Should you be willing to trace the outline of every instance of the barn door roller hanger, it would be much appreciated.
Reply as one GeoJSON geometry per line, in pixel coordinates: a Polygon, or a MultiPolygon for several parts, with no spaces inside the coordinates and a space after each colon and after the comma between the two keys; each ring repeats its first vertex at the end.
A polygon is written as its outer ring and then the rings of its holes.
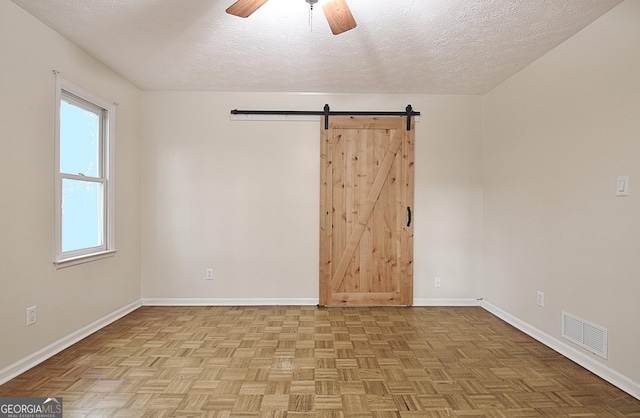
{"type": "Polygon", "coordinates": [[[329,116],[407,116],[407,131],[411,131],[411,118],[414,116],[420,116],[420,112],[414,111],[410,104],[402,111],[331,111],[329,105],[325,104],[323,111],[297,111],[293,110],[289,111],[271,110],[241,110],[235,109],[231,110],[231,115],[272,115],[295,116],[325,116],[324,125],[324,129],[328,131],[329,125],[329,116]]]}

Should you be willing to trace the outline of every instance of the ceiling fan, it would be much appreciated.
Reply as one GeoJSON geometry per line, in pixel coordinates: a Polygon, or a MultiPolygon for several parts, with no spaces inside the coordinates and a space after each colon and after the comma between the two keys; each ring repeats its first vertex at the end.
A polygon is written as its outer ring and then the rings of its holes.
{"type": "MultiPolygon", "coordinates": [[[[333,34],[337,35],[352,29],[356,27],[356,23],[345,0],[328,0],[322,7],[327,20],[333,34]]],[[[225,11],[232,15],[245,18],[248,17],[264,4],[268,0],[238,0],[225,11]]],[[[319,0],[304,0],[310,5],[310,9],[313,10],[313,7],[319,0]]]]}

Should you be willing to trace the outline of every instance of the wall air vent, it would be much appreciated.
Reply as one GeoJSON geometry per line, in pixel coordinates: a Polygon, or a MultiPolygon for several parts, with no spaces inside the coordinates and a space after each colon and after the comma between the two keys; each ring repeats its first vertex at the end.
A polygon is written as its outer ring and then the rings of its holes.
{"type": "Polygon", "coordinates": [[[606,359],[608,358],[607,347],[608,331],[604,328],[588,322],[580,318],[562,311],[562,337],[597,355],[606,359]]]}

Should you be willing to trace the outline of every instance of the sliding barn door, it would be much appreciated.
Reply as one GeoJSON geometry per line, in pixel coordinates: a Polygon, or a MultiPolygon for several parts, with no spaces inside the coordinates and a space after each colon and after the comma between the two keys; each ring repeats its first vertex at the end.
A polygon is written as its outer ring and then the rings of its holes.
{"type": "Polygon", "coordinates": [[[324,130],[324,119],[321,124],[321,205],[320,236],[320,305],[413,305],[412,263],[413,259],[413,226],[411,216],[413,201],[414,138],[413,123],[411,130],[407,130],[406,117],[338,117],[330,116],[328,130],[324,130]]]}

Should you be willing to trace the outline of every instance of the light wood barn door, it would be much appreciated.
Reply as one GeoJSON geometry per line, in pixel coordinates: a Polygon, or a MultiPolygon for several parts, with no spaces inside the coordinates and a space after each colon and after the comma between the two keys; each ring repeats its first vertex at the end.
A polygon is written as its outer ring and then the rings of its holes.
{"type": "Polygon", "coordinates": [[[328,130],[324,130],[324,120],[321,121],[321,195],[320,246],[320,305],[413,305],[413,223],[412,219],[414,175],[414,127],[407,131],[406,117],[338,117],[330,116],[328,130]]]}

